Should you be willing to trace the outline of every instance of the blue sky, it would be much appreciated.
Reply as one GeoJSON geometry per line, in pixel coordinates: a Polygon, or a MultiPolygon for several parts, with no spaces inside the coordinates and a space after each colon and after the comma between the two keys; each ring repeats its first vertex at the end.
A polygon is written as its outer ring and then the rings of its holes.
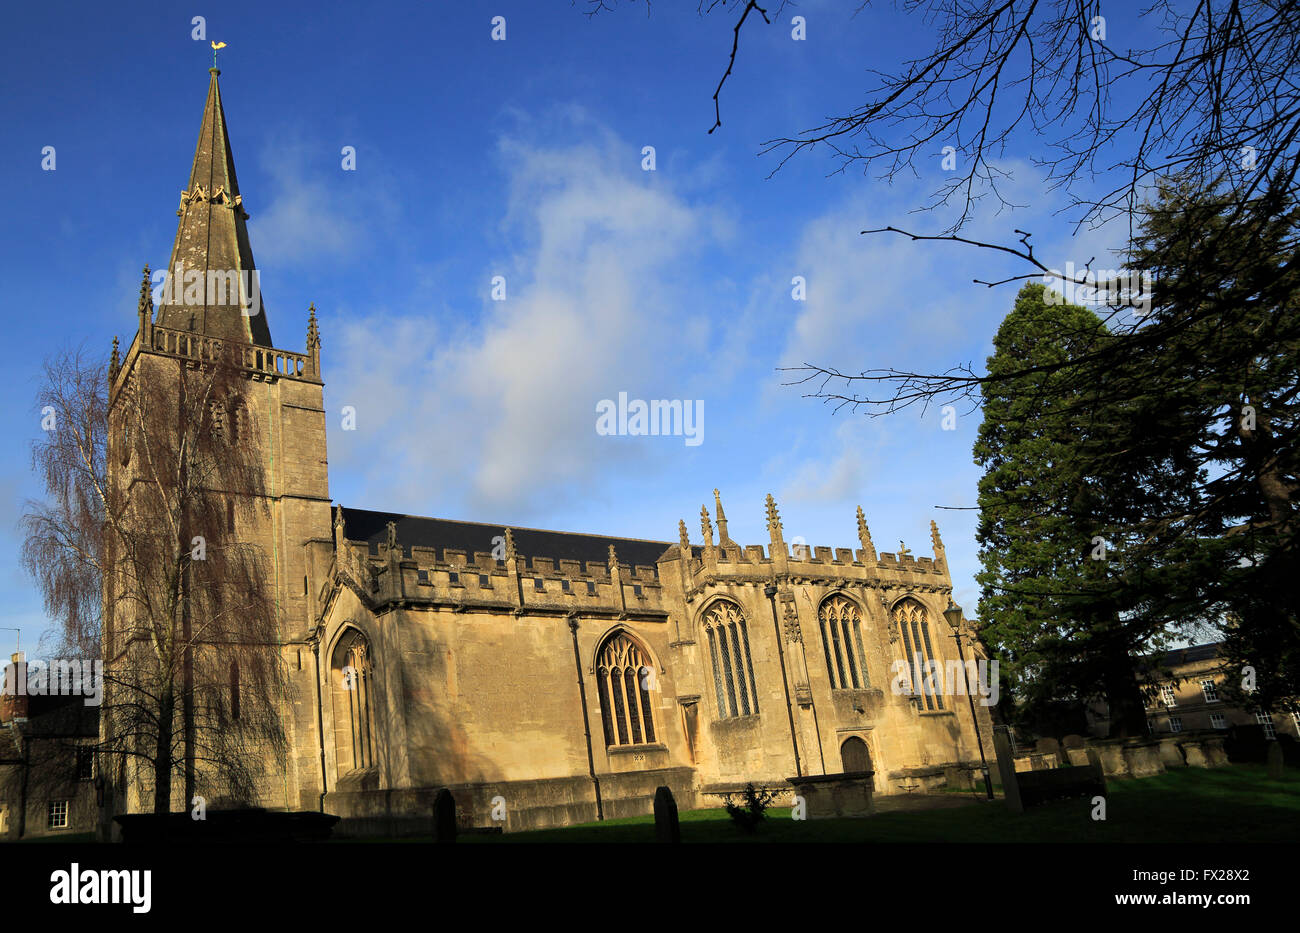
{"type": "MultiPolygon", "coordinates": [[[[422,4],[229,4],[23,5],[8,11],[6,54],[0,58],[0,169],[9,203],[0,252],[8,343],[0,475],[0,564],[9,620],[32,646],[46,621],[33,586],[18,564],[20,502],[38,493],[27,451],[40,426],[33,400],[42,359],[80,345],[107,353],[113,335],[131,341],[141,267],[167,263],[207,88],[211,38],[229,43],[220,60],[223,99],[274,344],[302,351],[309,303],[320,313],[332,497],[352,506],[526,526],[675,540],[680,517],[699,543],[699,508],[718,486],[737,542],[767,545],[763,496],[777,496],[787,541],[856,548],[855,505],[864,506],[878,550],[929,554],[929,520],[939,520],[960,604],[975,612],[975,512],[934,509],[974,504],[978,472],[970,457],[978,413],[944,432],[938,410],[871,419],[806,399],[777,368],[809,361],[850,370],[983,363],[1016,286],[990,290],[970,281],[1021,271],[970,249],[859,235],[887,223],[942,233],[946,218],[912,213],[944,180],[939,158],[892,186],[853,170],[840,175],[823,151],[799,156],[769,179],[776,159],[757,155],[763,140],[800,131],[859,102],[871,67],[887,69],[930,48],[932,31],[889,6],[853,16],[857,3],[803,2],[771,26],[747,25],[737,66],[722,95],[722,127],[711,135],[714,90],[730,49],[732,16],[696,16],[694,2],[625,8],[590,19],[567,1],[422,4]],[[688,447],[681,437],[603,437],[594,430],[598,400],[630,397],[704,400],[704,443],[688,447]],[[807,40],[791,40],[790,16],[806,16],[807,40]],[[357,409],[357,431],[340,431],[342,406],[357,409]],[[506,42],[490,40],[494,15],[506,16],[506,42]],[[791,277],[806,277],[807,301],[791,299],[791,277]],[[490,300],[494,275],[506,277],[506,301],[490,300]],[[42,147],[55,146],[56,170],[41,171],[42,147]],[[655,146],[656,171],[642,171],[642,147],[655,146]],[[343,146],[356,147],[356,171],[341,169],[343,146]],[[191,39],[194,15],[206,16],[205,42],[191,39]]],[[[1010,242],[1013,228],[1029,229],[1049,265],[1082,264],[1120,242],[1102,230],[1075,237],[1031,161],[1042,145],[1030,136],[1003,153],[1016,212],[979,212],[968,232],[1010,242]]]]}

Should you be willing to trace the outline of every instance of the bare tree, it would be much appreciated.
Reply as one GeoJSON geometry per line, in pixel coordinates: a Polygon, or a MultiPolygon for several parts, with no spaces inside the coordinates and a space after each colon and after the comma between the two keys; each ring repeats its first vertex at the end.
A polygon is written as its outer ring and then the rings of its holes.
{"type": "Polygon", "coordinates": [[[115,354],[107,366],[76,353],[47,362],[39,403],[53,424],[32,449],[49,498],[29,505],[24,518],[26,564],[71,646],[101,643],[106,676],[100,751],[119,792],[129,770],[139,790],[152,783],[154,813],[171,811],[174,774],[183,774],[187,806],[194,794],[235,802],[252,801],[267,763],[284,760],[285,740],[281,719],[283,676],[276,646],[279,627],[266,554],[238,532],[268,515],[253,408],[247,403],[242,361],[249,349],[195,337],[190,359],[133,346],[124,368],[115,354]]]}

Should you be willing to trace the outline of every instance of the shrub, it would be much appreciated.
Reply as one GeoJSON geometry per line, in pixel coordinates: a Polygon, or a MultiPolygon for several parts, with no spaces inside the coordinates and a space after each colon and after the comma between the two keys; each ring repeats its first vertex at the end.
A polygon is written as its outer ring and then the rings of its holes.
{"type": "Polygon", "coordinates": [[[756,790],[754,783],[748,783],[738,803],[732,799],[734,795],[728,794],[723,797],[726,810],[731,819],[743,832],[753,833],[759,824],[765,817],[765,811],[774,802],[775,794],[766,790],[756,790]]]}

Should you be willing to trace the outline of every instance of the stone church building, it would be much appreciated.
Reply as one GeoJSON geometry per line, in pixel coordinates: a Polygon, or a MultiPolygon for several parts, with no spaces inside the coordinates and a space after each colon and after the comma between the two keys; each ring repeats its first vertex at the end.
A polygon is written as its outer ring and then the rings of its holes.
{"type": "MultiPolygon", "coordinates": [[[[717,489],[692,541],[684,521],[663,542],[412,516],[331,503],[321,340],[313,311],[307,324],[304,353],[277,347],[258,294],[255,314],[242,313],[248,294],[193,305],[170,294],[155,309],[147,289],[142,292],[138,333],[112,370],[110,408],[132,379],[148,379],[148,358],[186,366],[215,342],[247,344],[245,367],[266,474],[267,518],[237,529],[242,540],[258,543],[272,566],[281,619],[278,647],[288,679],[282,708],[290,753],[270,767],[259,804],[272,808],[321,810],[342,816],[341,831],[384,833],[427,828],[434,794],[450,787],[464,823],[515,830],[648,813],[657,786],[669,785],[682,809],[721,805],[716,795],[752,783],[788,790],[790,777],[873,770],[875,794],[893,794],[970,783],[980,761],[967,698],[918,687],[920,663],[957,661],[953,632],[943,615],[952,589],[943,543],[932,522],[933,556],[877,552],[859,508],[852,547],[801,547],[786,542],[774,500],[765,502],[769,542],[744,546],[732,540],[717,489]]],[[[168,268],[251,272],[255,267],[215,68],[168,268]]],[[[149,809],[151,789],[119,786],[109,795],[120,812],[149,809]]],[[[965,658],[985,657],[968,623],[962,623],[965,658]]],[[[987,707],[976,704],[984,736],[991,737],[987,707]]],[[[111,471],[135,470],[110,456],[111,471]]]]}

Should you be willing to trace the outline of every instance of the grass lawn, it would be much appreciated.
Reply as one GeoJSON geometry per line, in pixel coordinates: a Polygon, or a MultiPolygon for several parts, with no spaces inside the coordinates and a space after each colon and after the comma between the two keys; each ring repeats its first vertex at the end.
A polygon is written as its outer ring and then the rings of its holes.
{"type": "MultiPolygon", "coordinates": [[[[1219,769],[1181,769],[1145,779],[1111,780],[1108,785],[1105,822],[1091,819],[1092,804],[1084,798],[1036,807],[1019,816],[1009,812],[1001,799],[948,809],[878,814],[867,819],[792,821],[789,809],[771,809],[765,822],[752,837],[737,830],[721,808],[683,812],[680,816],[682,842],[1160,842],[1295,842],[1300,835],[1300,773],[1289,768],[1283,781],[1269,781],[1263,765],[1237,765],[1219,769]]],[[[522,833],[463,836],[457,841],[472,844],[547,842],[606,843],[654,841],[653,817],[646,816],[522,833]]]]}

